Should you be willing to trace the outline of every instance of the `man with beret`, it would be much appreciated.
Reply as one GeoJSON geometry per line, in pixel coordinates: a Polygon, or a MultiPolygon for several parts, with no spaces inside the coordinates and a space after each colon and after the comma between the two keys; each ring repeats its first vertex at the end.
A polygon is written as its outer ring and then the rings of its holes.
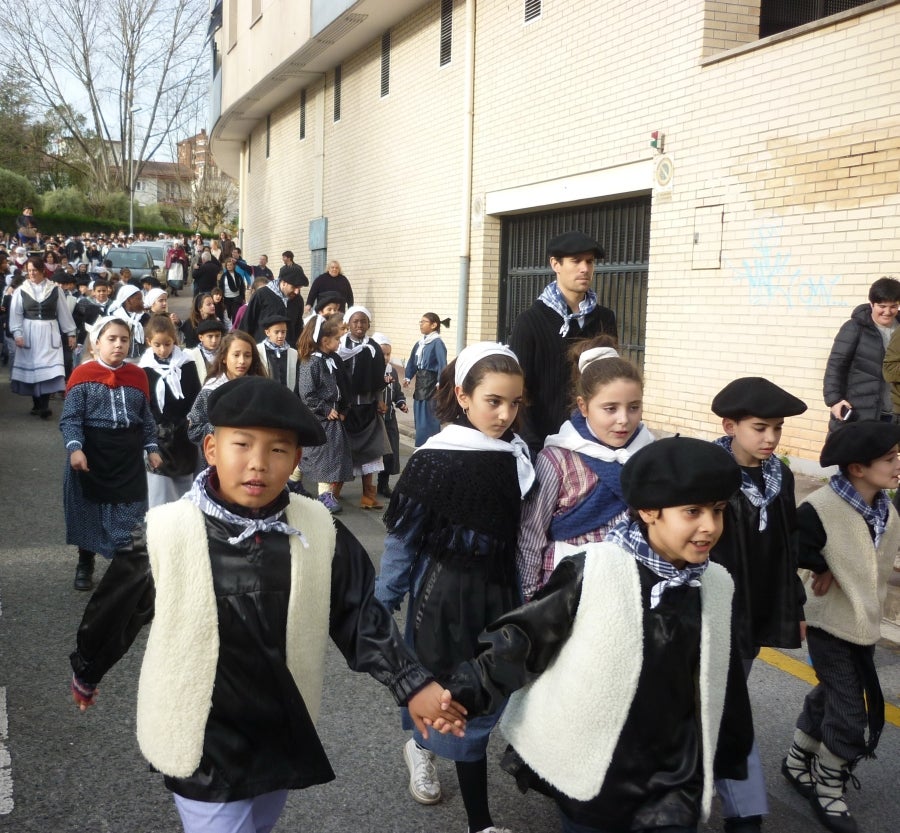
{"type": "MultiPolygon", "coordinates": [[[[726,511],[724,532],[712,554],[712,560],[727,568],[735,584],[734,631],[747,677],[761,647],[799,649],[803,636],[803,605],[806,595],[797,575],[796,531],[796,509],[793,473],[776,455],[785,419],[806,412],[807,404],[764,377],[744,377],[731,381],[712,399],[712,411],[721,419],[725,434],[715,442],[731,454],[741,468],[741,489],[730,498],[726,511]]],[[[754,744],[747,762],[747,779],[717,781],[716,790],[722,801],[722,812],[727,833],[754,833],[761,829],[763,818],[768,812],[768,801],[758,747],[754,744]]]]}
{"type": "Polygon", "coordinates": [[[612,310],[598,304],[595,291],[591,288],[596,260],[604,258],[604,250],[595,240],[580,231],[570,231],[551,239],[548,248],[550,265],[556,275],[556,280],[547,286],[531,307],[520,314],[514,324],[510,338],[510,346],[516,354],[524,372],[528,404],[522,411],[521,435],[527,442],[534,456],[542,447],[547,436],[557,432],[568,416],[571,373],[571,364],[566,353],[575,341],[604,334],[618,338],[615,315],[612,310]]]}
{"type": "Polygon", "coordinates": [[[71,658],[73,699],[83,711],[94,704],[100,679],[128,649],[143,625],[152,622],[138,688],[137,735],[142,754],[164,777],[187,833],[222,833],[245,828],[272,830],[284,806],[289,791],[330,781],[335,777],[314,726],[322,699],[326,647],[329,635],[355,670],[367,672],[389,687],[398,704],[406,706],[419,729],[462,732],[464,722],[458,707],[408,651],[388,611],[374,599],[374,566],[360,543],[316,500],[290,494],[284,486],[305,445],[323,444],[325,435],[317,419],[289,388],[265,377],[243,377],[222,385],[209,396],[209,416],[217,428],[203,442],[209,465],[182,499],[153,508],[130,546],[117,553],[86,609],[71,658]]]}
{"type": "Polygon", "coordinates": [[[192,272],[193,288],[193,296],[209,292],[217,286],[219,275],[219,265],[212,257],[209,251],[205,250],[200,254],[200,265],[192,272]]]}
{"type": "Polygon", "coordinates": [[[845,784],[861,758],[873,758],[885,718],[884,699],[873,659],[875,643],[879,641],[882,609],[900,540],[900,520],[885,491],[897,488],[900,475],[900,426],[891,423],[868,420],[846,423],[828,435],[820,456],[820,465],[840,467],[827,484],[814,492],[798,507],[799,561],[808,597],[805,607],[808,651],[820,682],[806,697],[781,773],[809,801],[818,820],[833,833],[857,833],[857,826],[845,799],[845,784]]]}
{"type": "Polygon", "coordinates": [[[287,318],[287,344],[296,345],[303,326],[303,299],[300,293],[301,289],[309,283],[301,266],[286,262],[275,279],[255,292],[247,305],[246,312],[241,321],[241,329],[251,334],[257,343],[264,339],[266,333],[261,321],[272,315],[281,314],[287,318]]]}
{"type": "Polygon", "coordinates": [[[732,581],[724,567],[709,562],[709,554],[722,531],[724,504],[741,483],[738,465],[722,448],[700,440],[673,436],[638,449],[621,470],[621,490],[635,520],[624,519],[599,543],[573,546],[533,601],[500,617],[481,634],[482,654],[459,667],[446,684],[474,718],[508,699],[501,730],[511,745],[502,764],[523,790],[530,787],[554,798],[562,815],[562,831],[653,830],[696,830],[700,818],[709,815],[714,776],[742,777],[753,734],[749,703],[739,657],[731,639],[732,581]],[[572,719],[588,712],[591,720],[572,719]]]}

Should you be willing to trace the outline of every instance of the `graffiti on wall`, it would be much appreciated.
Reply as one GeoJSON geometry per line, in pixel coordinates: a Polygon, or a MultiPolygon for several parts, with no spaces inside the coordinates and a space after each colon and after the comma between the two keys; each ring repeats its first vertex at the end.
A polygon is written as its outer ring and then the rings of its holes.
{"type": "Polygon", "coordinates": [[[842,307],[847,305],[846,299],[835,297],[835,290],[841,282],[841,276],[809,275],[792,263],[793,258],[789,250],[781,248],[781,222],[771,221],[762,225],[754,232],[752,244],[753,256],[731,266],[734,280],[746,286],[750,306],[785,306],[789,308],[842,307]]]}

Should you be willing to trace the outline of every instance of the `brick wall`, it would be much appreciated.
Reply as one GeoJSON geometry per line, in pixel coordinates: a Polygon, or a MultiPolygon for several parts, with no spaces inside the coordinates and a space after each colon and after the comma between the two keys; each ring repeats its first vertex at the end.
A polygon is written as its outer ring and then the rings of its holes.
{"type": "MultiPolygon", "coordinates": [[[[833,336],[875,278],[900,272],[897,212],[900,204],[900,7],[895,3],[753,49],[759,2],[605,2],[545,0],[540,19],[524,24],[524,0],[481,0],[477,3],[473,197],[649,160],[649,133],[661,129],[676,169],[672,191],[654,196],[647,317],[646,418],[654,426],[712,437],[718,430],[708,408],[714,392],[737,375],[766,375],[808,401],[808,414],[788,421],[781,450],[806,460],[816,459],[828,416],[821,398],[822,374],[833,336]],[[709,224],[699,219],[710,206],[722,206],[721,244],[695,258],[695,245],[709,246],[709,224]]],[[[425,6],[392,30],[391,94],[380,98],[380,38],[343,63],[342,119],[332,122],[333,73],[307,91],[307,140],[299,141],[299,96],[271,113],[270,159],[265,159],[265,121],[255,125],[243,199],[244,252],[251,257],[266,249],[276,264],[281,249],[291,247],[308,269],[308,221],[322,213],[329,219],[329,256],[339,258],[359,297],[373,312],[374,326],[392,336],[397,357],[408,355],[422,311],[456,317],[463,193],[463,60],[465,3],[454,6],[452,62],[439,67],[440,2],[425,6]]],[[[501,218],[478,216],[472,225],[467,341],[496,336],[501,218]]],[[[458,331],[453,326],[444,337],[452,354],[458,331]]]]}

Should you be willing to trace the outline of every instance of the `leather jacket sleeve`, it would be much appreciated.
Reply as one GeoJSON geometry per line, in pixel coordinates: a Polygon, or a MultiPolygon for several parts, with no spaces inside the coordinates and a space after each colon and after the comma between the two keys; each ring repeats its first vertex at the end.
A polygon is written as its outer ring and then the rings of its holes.
{"type": "Polygon", "coordinates": [[[398,704],[405,704],[408,698],[432,680],[432,676],[418,662],[403,640],[390,613],[374,596],[374,568],[368,554],[359,542],[339,521],[335,521],[337,536],[332,573],[330,625],[330,635],[352,670],[366,672],[388,687],[398,704]]]}
{"type": "Polygon", "coordinates": [[[449,680],[442,681],[453,693],[454,698],[465,705],[471,716],[496,711],[512,692],[524,686],[545,671],[571,633],[582,590],[585,556],[579,553],[562,560],[547,583],[530,602],[501,616],[481,634],[480,642],[483,649],[476,658],[460,665],[449,680]]]}
{"type": "Polygon", "coordinates": [[[126,653],[142,628],[152,620],[154,614],[155,592],[146,546],[145,527],[143,523],[134,529],[131,543],[128,547],[118,550],[87,605],[77,633],[76,649],[70,656],[72,668],[78,678],[86,683],[96,685],[110,668],[126,653]]]}

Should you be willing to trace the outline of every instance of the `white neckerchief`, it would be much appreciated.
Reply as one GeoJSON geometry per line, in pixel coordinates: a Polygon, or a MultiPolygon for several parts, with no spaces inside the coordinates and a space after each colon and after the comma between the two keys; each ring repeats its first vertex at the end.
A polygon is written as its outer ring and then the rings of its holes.
{"type": "MultiPolygon", "coordinates": [[[[582,436],[568,419],[561,427],[559,433],[548,436],[545,441],[544,447],[558,447],[606,462],[615,462],[624,465],[633,454],[650,443],[655,439],[642,422],[639,427],[627,445],[621,448],[612,448],[604,444],[599,439],[595,442],[588,440],[582,436]]],[[[588,423],[588,431],[595,436],[588,423]]]]}
{"type": "Polygon", "coordinates": [[[477,429],[459,425],[452,424],[444,427],[438,434],[431,437],[415,451],[428,450],[473,451],[502,451],[511,453],[515,456],[520,493],[523,498],[533,486],[535,474],[527,444],[516,433],[511,442],[489,437],[477,429]]]}
{"type": "Polygon", "coordinates": [[[111,316],[127,322],[132,331],[133,340],[140,343],[145,343],[145,337],[143,327],[140,322],[143,312],[128,313],[122,306],[120,306],[110,313],[111,316]]]}
{"type": "Polygon", "coordinates": [[[159,375],[155,387],[156,401],[160,412],[164,411],[165,399],[165,390],[167,385],[175,399],[183,399],[184,395],[181,384],[181,367],[187,362],[191,360],[180,348],[175,346],[167,364],[160,363],[152,349],[147,349],[142,355],[138,363],[140,367],[154,370],[159,375]]]}
{"type": "Polygon", "coordinates": [[[439,338],[440,336],[439,332],[434,331],[426,335],[422,335],[417,343],[418,352],[417,353],[417,367],[421,368],[423,363],[424,351],[425,346],[430,343],[439,338]]]}
{"type": "Polygon", "coordinates": [[[357,355],[365,349],[369,350],[373,358],[376,356],[376,349],[381,350],[377,346],[373,344],[367,336],[363,337],[362,341],[358,342],[349,335],[344,339],[342,339],[339,346],[338,353],[339,357],[345,361],[357,355]],[[352,346],[347,346],[347,342],[351,342],[352,346]]]}
{"type": "Polygon", "coordinates": [[[325,355],[320,351],[315,351],[310,355],[318,357],[323,359],[330,374],[334,372],[336,368],[335,361],[332,354],[325,355]]]}
{"type": "Polygon", "coordinates": [[[27,279],[20,285],[20,289],[26,294],[33,298],[36,302],[41,303],[47,299],[56,285],[53,281],[46,278],[39,283],[35,283],[27,279]]]}
{"type": "Polygon", "coordinates": [[[212,391],[223,385],[229,380],[226,373],[224,373],[212,378],[208,378],[204,383],[203,388],[212,391]]]}

